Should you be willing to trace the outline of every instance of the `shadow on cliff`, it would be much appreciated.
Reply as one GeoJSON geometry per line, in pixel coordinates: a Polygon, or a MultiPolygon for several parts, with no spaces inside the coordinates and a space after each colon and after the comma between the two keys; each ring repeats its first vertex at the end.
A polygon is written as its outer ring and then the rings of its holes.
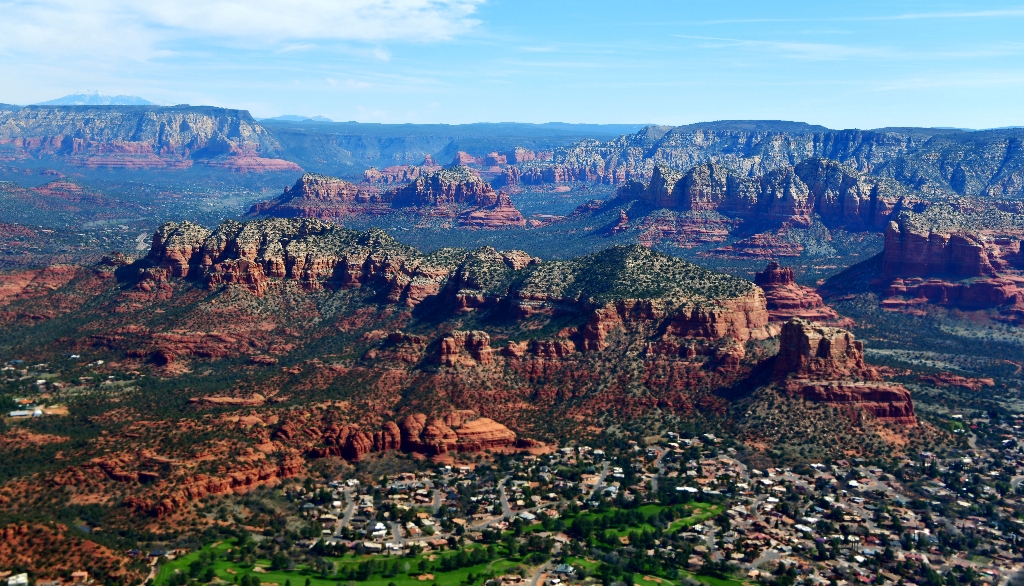
{"type": "Polygon", "coordinates": [[[850,267],[829,279],[816,290],[823,299],[846,295],[852,295],[875,292],[881,284],[879,280],[881,275],[882,263],[884,253],[880,253],[868,259],[850,267]]]}
{"type": "Polygon", "coordinates": [[[753,369],[748,376],[738,380],[730,386],[719,388],[714,394],[719,397],[734,402],[750,396],[755,391],[760,388],[768,385],[773,382],[773,374],[777,357],[773,356],[759,362],[753,369]]]}

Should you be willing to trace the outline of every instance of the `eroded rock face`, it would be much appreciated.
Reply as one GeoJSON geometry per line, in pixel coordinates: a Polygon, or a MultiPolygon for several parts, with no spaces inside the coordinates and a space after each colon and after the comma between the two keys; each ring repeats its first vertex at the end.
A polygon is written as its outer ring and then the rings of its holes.
{"type": "Polygon", "coordinates": [[[887,227],[882,269],[884,278],[944,276],[957,278],[988,277],[996,276],[996,271],[990,261],[985,241],[977,235],[969,233],[955,233],[951,234],[917,231],[893,221],[887,227]]]}
{"type": "Polygon", "coordinates": [[[825,381],[806,381],[794,380],[787,384],[787,390],[808,400],[851,409],[859,412],[868,413],[879,420],[913,427],[917,422],[910,393],[901,385],[879,382],[825,381]]]}
{"type": "Polygon", "coordinates": [[[195,159],[238,171],[295,171],[298,165],[275,158],[282,149],[271,135],[245,111],[202,106],[157,107],[153,106],[30,106],[0,116],[0,143],[26,157],[55,156],[77,166],[129,169],[170,168],[189,168],[195,159]]]}
{"type": "Polygon", "coordinates": [[[850,327],[854,322],[848,318],[841,318],[835,310],[825,304],[820,295],[810,288],[796,284],[793,269],[781,267],[776,261],[770,261],[764,271],[756,274],[754,282],[764,290],[768,312],[771,320],[777,322],[786,322],[793,318],[799,318],[825,325],[840,327],[850,327]]]}
{"type": "Polygon", "coordinates": [[[407,186],[392,193],[395,207],[443,207],[461,204],[472,206],[492,206],[498,203],[498,196],[489,184],[485,182],[472,170],[463,166],[457,166],[438,171],[419,177],[407,186]]]}
{"type": "Polygon", "coordinates": [[[863,355],[863,343],[855,339],[852,333],[842,329],[818,325],[799,318],[795,318],[783,325],[780,341],[780,349],[775,368],[776,375],[782,377],[793,375],[801,377],[851,377],[858,376],[872,378],[876,376],[865,366],[863,355]]]}
{"type": "Polygon", "coordinates": [[[792,225],[809,225],[813,213],[818,213],[826,224],[857,228],[878,226],[903,204],[902,190],[876,178],[869,178],[828,159],[811,158],[795,166],[784,165],[754,177],[735,175],[716,162],[706,162],[696,165],[684,174],[662,165],[653,166],[650,180],[645,187],[627,184],[619,190],[619,198],[635,197],[655,207],[700,212],[715,211],[754,222],[785,223],[792,225]]]}
{"type": "Polygon", "coordinates": [[[439,361],[443,364],[449,366],[455,366],[459,365],[472,366],[478,364],[489,364],[493,362],[492,349],[490,345],[490,336],[484,331],[456,331],[441,340],[439,361]]]}
{"type": "Polygon", "coordinates": [[[1002,318],[1024,322],[1024,257],[1021,253],[1021,234],[989,231],[974,232],[942,233],[920,230],[891,221],[887,229],[881,276],[889,283],[884,293],[883,307],[892,310],[919,311],[913,308],[926,304],[939,304],[968,311],[983,310],[996,310],[1002,318]]]}
{"type": "Polygon", "coordinates": [[[786,323],[782,329],[779,354],[776,359],[775,374],[787,392],[801,396],[806,399],[870,414],[880,420],[907,425],[917,425],[909,391],[900,385],[882,382],[876,369],[864,365],[863,346],[849,331],[819,325],[797,318],[786,323]]]}
{"type": "Polygon", "coordinates": [[[160,268],[167,270],[171,276],[181,278],[190,276],[191,267],[196,256],[212,232],[196,224],[186,221],[179,224],[172,222],[163,225],[155,232],[148,258],[160,268]]]}
{"type": "Polygon", "coordinates": [[[467,210],[458,216],[459,226],[474,229],[526,228],[526,221],[520,212],[513,204],[509,196],[503,192],[499,192],[497,196],[497,202],[492,205],[467,210]]]}
{"type": "MultiPolygon", "coordinates": [[[[454,218],[461,227],[475,229],[525,228],[528,223],[505,192],[497,192],[474,171],[462,166],[445,169],[435,166],[429,158],[423,166],[386,168],[383,172],[371,169],[364,174],[364,183],[356,185],[335,177],[307,173],[276,199],[255,204],[249,210],[249,217],[313,218],[339,222],[349,216],[379,216],[405,209],[424,215],[454,218]],[[382,191],[380,186],[400,183],[406,180],[411,181],[406,185],[382,191]]],[[[510,185],[518,181],[516,177],[507,180],[510,185]]]]}
{"type": "Polygon", "coordinates": [[[487,418],[478,417],[475,412],[463,410],[447,415],[443,418],[430,418],[422,414],[410,415],[400,421],[398,426],[401,431],[402,445],[404,450],[432,455],[442,455],[452,451],[479,451],[485,449],[512,447],[516,446],[516,434],[503,425],[487,418]]]}
{"type": "Polygon", "coordinates": [[[337,178],[318,174],[306,173],[291,188],[286,188],[283,194],[274,200],[254,204],[249,211],[250,216],[268,216],[284,218],[314,218],[326,220],[337,220],[356,214],[371,215],[385,213],[388,209],[385,198],[377,187],[370,185],[356,185],[337,178]]]}

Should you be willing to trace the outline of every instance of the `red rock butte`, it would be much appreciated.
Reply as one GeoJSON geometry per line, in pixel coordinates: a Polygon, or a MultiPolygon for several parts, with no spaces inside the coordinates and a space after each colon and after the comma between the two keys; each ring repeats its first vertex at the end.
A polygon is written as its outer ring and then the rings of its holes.
{"type": "Polygon", "coordinates": [[[870,414],[881,421],[916,426],[917,422],[910,393],[901,385],[883,382],[877,370],[864,364],[863,346],[851,333],[843,329],[821,326],[795,317],[784,325],[780,339],[780,350],[775,362],[775,375],[787,392],[811,401],[829,404],[842,408],[870,414]]]}
{"type": "Polygon", "coordinates": [[[993,310],[1003,319],[1024,324],[1024,254],[1021,250],[1022,233],[1017,232],[985,231],[944,233],[918,229],[891,221],[887,228],[882,263],[882,279],[887,284],[882,307],[894,310],[910,310],[928,304],[939,304],[968,311],[993,310]]]}
{"type": "Polygon", "coordinates": [[[793,269],[781,267],[777,261],[770,261],[763,272],[756,273],[754,282],[765,291],[768,312],[772,321],[784,322],[794,318],[799,318],[825,325],[840,327],[851,327],[854,321],[848,318],[840,317],[834,309],[826,305],[819,294],[810,288],[796,284],[793,269]]]}

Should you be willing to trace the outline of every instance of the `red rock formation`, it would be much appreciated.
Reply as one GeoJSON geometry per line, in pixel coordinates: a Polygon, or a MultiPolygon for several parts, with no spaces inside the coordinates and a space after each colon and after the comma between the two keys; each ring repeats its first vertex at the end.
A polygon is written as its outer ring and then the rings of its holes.
{"type": "Polygon", "coordinates": [[[206,496],[231,493],[244,494],[259,486],[279,484],[280,479],[297,475],[304,468],[304,460],[288,457],[277,463],[267,462],[233,471],[222,477],[215,477],[204,474],[197,474],[184,484],[168,486],[163,494],[151,499],[131,496],[125,498],[125,505],[142,513],[161,518],[206,496]]]}
{"type": "Polygon", "coordinates": [[[180,278],[189,277],[194,258],[212,232],[200,226],[187,221],[179,224],[173,222],[162,225],[154,235],[148,258],[159,267],[168,271],[171,276],[180,278]]]}
{"type": "Polygon", "coordinates": [[[461,166],[478,165],[482,163],[481,159],[462,151],[458,151],[450,164],[453,166],[461,166]]]}
{"type": "MultiPolygon", "coordinates": [[[[809,225],[812,212],[819,214],[825,223],[856,228],[879,226],[905,203],[889,182],[869,178],[827,159],[811,158],[794,167],[780,167],[759,177],[733,175],[723,166],[714,162],[699,163],[684,174],[664,165],[654,165],[647,186],[626,185],[620,189],[618,197],[624,199],[639,199],[655,207],[696,212],[716,211],[751,222],[786,223],[799,226],[809,225]]],[[[543,170],[558,180],[582,180],[579,165],[565,166],[553,165],[543,170]]],[[[624,172],[620,181],[617,174],[602,170],[600,161],[591,164],[607,182],[618,184],[634,179],[624,172]],[[614,174],[616,179],[608,181],[614,174]]]]}
{"type": "Polygon", "coordinates": [[[851,333],[843,329],[821,326],[795,317],[783,326],[780,341],[780,348],[775,367],[776,375],[782,377],[789,375],[819,378],[828,377],[849,378],[847,377],[877,378],[877,372],[865,366],[863,355],[863,343],[856,340],[851,333]]]}
{"type": "Polygon", "coordinates": [[[429,418],[423,414],[414,414],[406,417],[399,422],[398,427],[401,431],[402,450],[435,456],[445,454],[451,451],[477,451],[488,449],[511,447],[516,446],[516,434],[504,426],[490,419],[479,417],[472,411],[462,411],[440,418],[429,418]]]}
{"type": "Polygon", "coordinates": [[[302,168],[297,164],[286,160],[243,155],[207,161],[205,164],[210,167],[228,170],[232,172],[241,173],[255,172],[259,173],[270,172],[301,172],[302,168]]]}
{"type": "Polygon", "coordinates": [[[850,327],[855,324],[850,318],[841,318],[835,310],[825,304],[821,297],[813,289],[796,284],[792,268],[783,268],[775,261],[770,261],[764,271],[756,274],[754,282],[764,290],[770,319],[776,322],[785,322],[796,317],[810,321],[837,327],[850,327]]]}
{"type": "Polygon", "coordinates": [[[490,185],[482,180],[477,173],[465,166],[455,166],[422,176],[405,187],[390,193],[395,207],[440,208],[463,205],[472,206],[492,206],[498,203],[499,198],[490,185]]]}
{"type": "Polygon", "coordinates": [[[526,220],[512,202],[509,196],[503,192],[499,192],[497,201],[494,205],[467,210],[458,216],[458,222],[460,226],[473,229],[494,229],[515,227],[520,228],[526,228],[526,220]]]}
{"type": "Polygon", "coordinates": [[[511,151],[505,154],[508,163],[514,165],[531,161],[536,160],[538,157],[536,153],[523,147],[517,146],[511,151]]]}
{"type": "Polygon", "coordinates": [[[890,222],[886,235],[882,264],[882,277],[889,281],[882,304],[885,309],[906,310],[928,303],[945,305],[968,311],[983,310],[996,310],[1001,317],[1015,321],[1024,321],[1024,257],[1021,253],[1021,235],[986,231],[974,233],[927,233],[890,222]]]}
{"type": "Polygon", "coordinates": [[[989,259],[989,254],[984,239],[978,235],[969,233],[955,233],[951,234],[917,231],[891,221],[887,226],[882,268],[883,278],[943,276],[961,278],[996,276],[996,271],[989,259]]]}
{"type": "Polygon", "coordinates": [[[306,173],[291,188],[286,188],[283,194],[276,199],[255,204],[249,210],[249,216],[264,216],[288,218],[314,218],[328,220],[338,220],[355,214],[366,215],[379,215],[388,212],[387,198],[375,187],[368,185],[356,185],[337,178],[318,174],[306,173]]]}
{"type": "Polygon", "coordinates": [[[721,247],[714,250],[710,254],[727,258],[756,258],[769,259],[791,257],[799,257],[803,251],[803,245],[785,238],[785,229],[773,233],[759,233],[740,240],[731,245],[721,247]]]}
{"type": "Polygon", "coordinates": [[[918,378],[923,382],[941,386],[956,386],[976,391],[980,390],[984,387],[996,385],[994,379],[990,378],[970,378],[961,376],[946,372],[942,372],[934,375],[922,375],[918,378]]]}
{"type": "Polygon", "coordinates": [[[870,414],[878,420],[908,426],[916,426],[917,422],[910,393],[901,385],[878,382],[826,381],[806,381],[794,380],[787,383],[787,391],[810,401],[830,404],[842,408],[870,414]]]}
{"type": "Polygon", "coordinates": [[[436,163],[428,153],[421,165],[406,165],[390,166],[380,170],[372,167],[363,173],[363,184],[380,184],[385,185],[402,184],[413,181],[421,176],[441,170],[441,166],[436,163]]]}
{"type": "Polygon", "coordinates": [[[629,227],[629,219],[624,209],[619,209],[619,218],[615,226],[611,227],[611,234],[617,234],[626,231],[629,227]]]}
{"type": "Polygon", "coordinates": [[[910,393],[900,385],[881,382],[878,371],[865,365],[863,357],[863,344],[855,339],[851,333],[842,329],[820,326],[797,318],[786,323],[782,330],[779,353],[776,359],[775,374],[788,392],[812,401],[821,402],[868,413],[881,420],[906,425],[917,425],[910,393]]]}
{"type": "Polygon", "coordinates": [[[473,366],[477,364],[489,364],[493,362],[493,351],[490,345],[490,336],[484,331],[455,331],[450,335],[441,340],[439,359],[440,363],[449,366],[473,366]]]}

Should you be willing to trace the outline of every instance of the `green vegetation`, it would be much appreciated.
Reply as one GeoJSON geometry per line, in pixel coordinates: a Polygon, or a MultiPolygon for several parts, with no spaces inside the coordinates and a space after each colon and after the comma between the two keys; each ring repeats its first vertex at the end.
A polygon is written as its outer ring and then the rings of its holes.
{"type": "Polygon", "coordinates": [[[418,584],[480,584],[487,576],[502,575],[520,563],[495,556],[479,563],[457,567],[456,558],[470,556],[477,550],[484,556],[489,555],[484,548],[473,548],[453,552],[400,556],[351,554],[339,557],[317,556],[305,564],[296,564],[290,558],[276,554],[269,559],[257,559],[253,565],[233,560],[233,553],[247,545],[235,539],[213,544],[162,565],[155,581],[155,586],[179,586],[196,581],[205,583],[217,579],[246,586],[254,577],[261,583],[275,583],[279,585],[337,586],[339,582],[357,581],[368,586],[386,586],[391,583],[402,586],[418,584]],[[422,580],[418,576],[432,574],[434,579],[422,580]]]}

